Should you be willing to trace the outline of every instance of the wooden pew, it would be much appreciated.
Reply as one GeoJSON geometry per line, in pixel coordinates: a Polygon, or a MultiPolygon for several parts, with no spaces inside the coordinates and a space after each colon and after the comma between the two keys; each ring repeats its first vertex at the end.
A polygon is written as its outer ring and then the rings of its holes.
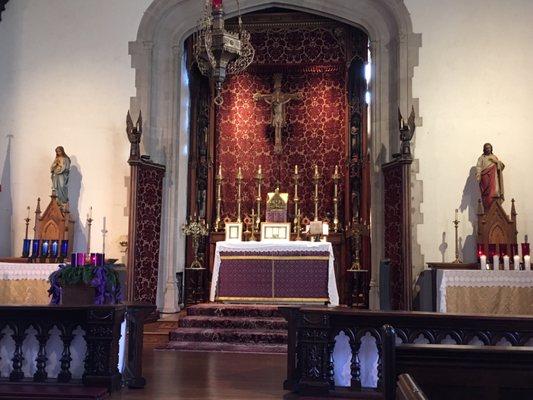
{"type": "Polygon", "coordinates": [[[409,374],[402,374],[398,376],[396,392],[396,400],[429,400],[422,391],[417,384],[409,374]]]}
{"type": "Polygon", "coordinates": [[[450,400],[500,399],[507,400],[533,399],[533,349],[525,347],[455,345],[395,344],[395,330],[389,326],[384,326],[384,350],[385,398],[391,400],[396,399],[396,377],[401,374],[410,374],[430,400],[450,400]]]}

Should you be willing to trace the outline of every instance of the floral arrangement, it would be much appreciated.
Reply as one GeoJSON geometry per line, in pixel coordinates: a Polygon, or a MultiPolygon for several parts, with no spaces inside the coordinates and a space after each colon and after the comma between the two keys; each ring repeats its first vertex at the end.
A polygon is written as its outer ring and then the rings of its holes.
{"type": "Polygon", "coordinates": [[[105,304],[118,304],[122,299],[121,288],[118,273],[111,265],[96,266],[92,265],[74,266],[67,264],[61,264],[58,270],[53,272],[49,277],[49,281],[51,286],[48,292],[51,297],[51,304],[59,304],[61,297],[61,288],[68,285],[73,285],[84,284],[95,288],[95,295],[94,304],[98,305],[105,304]]]}

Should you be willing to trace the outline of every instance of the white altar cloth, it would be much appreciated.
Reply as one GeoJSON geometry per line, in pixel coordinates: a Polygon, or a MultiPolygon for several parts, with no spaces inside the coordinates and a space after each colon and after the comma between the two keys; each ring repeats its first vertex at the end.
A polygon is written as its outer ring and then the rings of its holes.
{"type": "Polygon", "coordinates": [[[36,263],[10,263],[0,262],[0,280],[48,280],[49,275],[59,268],[59,264],[55,263],[54,264],[36,263]]]}
{"type": "Polygon", "coordinates": [[[333,248],[331,243],[326,242],[293,241],[276,243],[254,242],[231,242],[221,241],[216,243],[213,271],[210,294],[210,301],[214,301],[215,299],[218,282],[221,261],[220,252],[239,252],[250,251],[259,252],[282,251],[306,251],[329,252],[328,275],[328,291],[329,301],[332,306],[339,306],[339,297],[335,277],[333,248]]]}
{"type": "Polygon", "coordinates": [[[442,269],[437,271],[437,286],[438,290],[437,301],[437,312],[446,312],[446,306],[447,288],[452,287],[469,287],[473,288],[486,287],[514,287],[529,288],[533,287],[533,271],[529,270],[522,270],[518,271],[510,270],[444,270],[442,269]]]}

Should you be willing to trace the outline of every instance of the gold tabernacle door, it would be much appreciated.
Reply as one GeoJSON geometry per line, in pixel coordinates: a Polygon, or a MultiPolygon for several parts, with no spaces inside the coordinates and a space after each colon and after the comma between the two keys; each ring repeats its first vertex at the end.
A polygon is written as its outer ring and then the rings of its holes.
{"type": "Polygon", "coordinates": [[[277,187],[274,192],[267,193],[266,212],[265,218],[266,222],[287,222],[287,208],[289,193],[280,193],[277,187]]]}

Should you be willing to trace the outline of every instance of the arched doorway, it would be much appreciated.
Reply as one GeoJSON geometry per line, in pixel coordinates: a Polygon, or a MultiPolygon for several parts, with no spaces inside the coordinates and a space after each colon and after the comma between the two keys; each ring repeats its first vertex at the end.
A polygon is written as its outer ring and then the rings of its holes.
{"type": "MultiPolygon", "coordinates": [[[[194,0],[155,0],[147,10],[141,22],[136,41],[129,44],[133,67],[136,71],[137,94],[131,101],[131,110],[134,115],[141,109],[146,120],[144,148],[156,161],[166,164],[168,173],[165,182],[164,206],[161,249],[161,270],[158,289],[158,304],[165,311],[172,312],[178,309],[175,286],[175,272],[182,270],[185,264],[185,239],[178,231],[186,216],[187,193],[184,189],[188,175],[188,148],[189,142],[187,120],[188,99],[182,81],[176,78],[181,76],[184,40],[193,32],[202,10],[202,3],[194,0]]],[[[370,174],[372,207],[372,266],[373,276],[377,275],[377,264],[383,255],[383,206],[382,202],[383,180],[379,165],[390,159],[390,155],[398,150],[399,145],[396,128],[398,108],[405,114],[415,104],[411,93],[413,69],[417,64],[421,37],[413,33],[409,14],[401,0],[334,0],[327,3],[317,0],[291,0],[281,1],[250,0],[241,2],[242,13],[278,6],[325,16],[362,29],[369,34],[372,59],[371,107],[373,111],[370,123],[371,131],[369,144],[371,169],[370,174]]],[[[236,5],[231,1],[224,5],[228,17],[236,14],[236,5]]]]}

